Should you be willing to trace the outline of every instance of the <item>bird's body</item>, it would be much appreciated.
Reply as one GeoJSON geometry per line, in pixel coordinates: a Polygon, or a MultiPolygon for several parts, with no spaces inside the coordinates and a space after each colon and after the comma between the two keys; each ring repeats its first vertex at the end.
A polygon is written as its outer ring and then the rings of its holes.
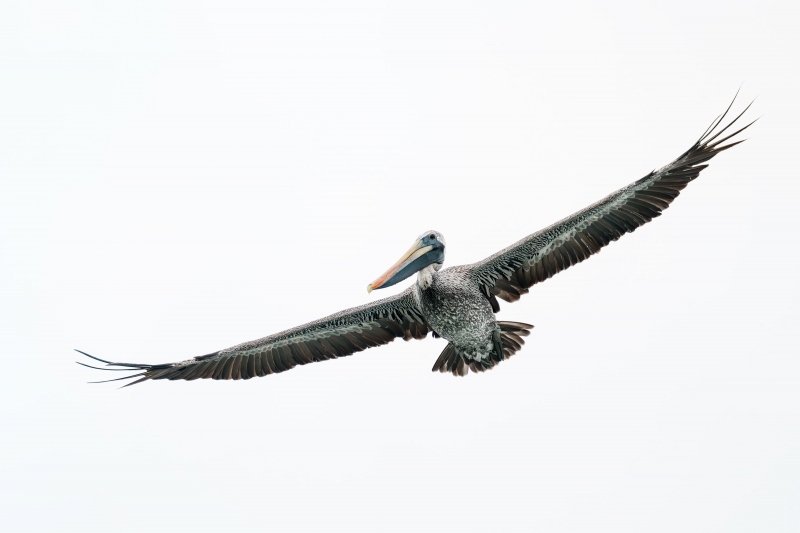
{"type": "Polygon", "coordinates": [[[471,278],[469,268],[462,266],[456,266],[434,273],[430,285],[424,288],[418,281],[413,287],[415,298],[419,303],[420,309],[428,324],[435,333],[452,343],[459,354],[472,361],[488,361],[494,348],[491,337],[494,331],[499,331],[495,315],[489,300],[481,291],[477,283],[471,278]]]}
{"type": "Polygon", "coordinates": [[[751,125],[719,139],[743,114],[718,130],[727,110],[693,146],[673,162],[617,191],[596,203],[552,225],[526,237],[480,262],[443,269],[445,245],[443,236],[435,231],[424,232],[396,264],[368,287],[368,291],[390,286],[417,273],[416,283],[397,295],[337,313],[304,325],[203,356],[166,364],[115,363],[88,356],[107,364],[109,370],[138,370],[142,372],[119,379],[140,378],[132,384],[151,379],[189,380],[205,378],[222,379],[245,379],[285,371],[295,366],[348,355],[368,348],[385,344],[399,337],[406,340],[424,338],[430,332],[449,341],[432,369],[459,375],[490,369],[518,351],[532,326],[526,323],[497,321],[495,314],[499,309],[498,298],[512,303],[528,292],[530,287],[591,256],[613,241],[660,215],[716,154],[741,142],[723,143],[751,125]]]}

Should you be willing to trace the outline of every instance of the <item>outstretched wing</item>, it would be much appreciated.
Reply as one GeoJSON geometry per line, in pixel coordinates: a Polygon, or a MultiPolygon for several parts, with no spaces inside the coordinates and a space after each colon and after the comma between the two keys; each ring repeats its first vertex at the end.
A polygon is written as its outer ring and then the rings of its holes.
{"type": "Polygon", "coordinates": [[[210,378],[215,379],[246,379],[285,371],[299,365],[345,356],[372,347],[386,344],[401,336],[405,340],[425,338],[429,329],[409,289],[400,294],[365,305],[340,312],[319,320],[266,337],[234,346],[214,353],[174,363],[160,364],[141,364],[109,362],[79,351],[81,353],[106,364],[105,370],[127,370],[140,372],[117,380],[140,378],[126,386],[152,379],[189,380],[210,378]]]}
{"type": "Polygon", "coordinates": [[[706,166],[705,162],[721,152],[743,141],[724,143],[751,125],[754,121],[726,136],[719,138],[737,122],[750,106],[724,127],[719,127],[731,108],[733,101],[724,114],[716,119],[708,129],[692,147],[674,161],[660,169],[617,191],[596,203],[558,222],[527,237],[482,261],[469,266],[472,275],[490,299],[492,294],[510,302],[516,301],[534,284],[542,281],[598,252],[605,246],[657,217],[706,166]]]}

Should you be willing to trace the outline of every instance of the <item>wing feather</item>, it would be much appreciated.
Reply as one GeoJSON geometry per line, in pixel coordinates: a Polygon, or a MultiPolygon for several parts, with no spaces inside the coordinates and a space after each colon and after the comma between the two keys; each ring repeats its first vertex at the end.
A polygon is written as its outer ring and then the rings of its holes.
{"type": "Polygon", "coordinates": [[[409,289],[398,295],[337,313],[313,322],[272,335],[209,354],[178,362],[160,365],[110,362],[79,351],[86,356],[106,364],[106,368],[86,366],[103,370],[123,370],[139,372],[121,379],[139,378],[126,386],[149,380],[166,379],[170,380],[223,379],[244,380],[285,371],[297,366],[345,356],[374,347],[386,344],[397,338],[406,340],[423,338],[430,332],[428,327],[409,289]]]}
{"type": "Polygon", "coordinates": [[[737,117],[721,128],[723,121],[732,107],[733,101],[725,113],[717,118],[692,147],[674,161],[584,209],[519,241],[482,261],[469,266],[472,275],[488,297],[495,296],[510,302],[517,301],[532,285],[541,282],[597,253],[605,246],[659,216],[691,181],[697,178],[700,172],[707,167],[705,163],[719,153],[743,141],[739,140],[724,144],[751,125],[755,120],[720,139],[716,140],[737,122],[749,108],[752,102],[737,117]]]}

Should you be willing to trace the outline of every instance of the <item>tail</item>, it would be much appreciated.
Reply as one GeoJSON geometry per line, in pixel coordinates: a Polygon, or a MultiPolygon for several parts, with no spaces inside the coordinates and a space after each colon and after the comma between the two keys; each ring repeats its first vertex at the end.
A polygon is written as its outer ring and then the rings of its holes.
{"type": "Polygon", "coordinates": [[[465,376],[469,371],[476,372],[483,372],[494,367],[501,361],[510,357],[520,350],[525,341],[521,338],[529,335],[533,325],[519,322],[498,322],[502,344],[503,360],[494,351],[488,361],[481,361],[465,360],[458,352],[453,343],[448,343],[431,370],[444,373],[449,372],[457,376],[465,376]]]}

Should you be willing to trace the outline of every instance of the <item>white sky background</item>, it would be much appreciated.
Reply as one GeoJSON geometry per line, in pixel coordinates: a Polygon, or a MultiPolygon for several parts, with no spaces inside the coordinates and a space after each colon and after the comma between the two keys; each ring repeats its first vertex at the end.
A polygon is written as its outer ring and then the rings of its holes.
{"type": "Polygon", "coordinates": [[[2,2],[0,23],[0,311],[3,369],[0,379],[0,521],[6,531],[715,531],[797,531],[800,523],[800,364],[795,340],[798,315],[796,222],[800,60],[797,7],[790,2],[533,3],[525,2],[134,2],[2,2]],[[537,325],[522,352],[487,374],[460,378],[429,372],[445,341],[405,342],[247,382],[151,382],[124,390],[85,381],[119,376],[79,367],[73,348],[119,361],[167,362],[212,352],[399,291],[410,282],[368,296],[365,290],[424,230],[437,229],[447,237],[447,266],[473,262],[589,204],[680,155],[725,107],[743,81],[738,110],[757,95],[748,142],[717,157],[662,217],[540,286],[516,304],[502,304],[501,318],[537,325]]]}

